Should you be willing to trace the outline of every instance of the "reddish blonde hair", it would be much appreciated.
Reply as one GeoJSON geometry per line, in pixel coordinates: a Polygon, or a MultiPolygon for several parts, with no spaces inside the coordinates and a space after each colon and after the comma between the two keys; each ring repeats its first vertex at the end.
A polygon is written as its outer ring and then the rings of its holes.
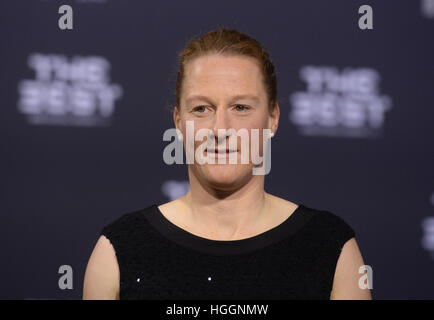
{"type": "Polygon", "coordinates": [[[262,73],[264,86],[268,97],[269,107],[269,111],[273,110],[277,101],[277,80],[274,66],[267,51],[258,41],[245,34],[233,29],[220,28],[209,32],[200,37],[193,38],[178,55],[178,67],[175,94],[176,102],[176,107],[179,108],[182,85],[185,75],[185,68],[188,62],[198,57],[215,53],[229,55],[239,55],[254,58],[258,63],[262,73]]]}

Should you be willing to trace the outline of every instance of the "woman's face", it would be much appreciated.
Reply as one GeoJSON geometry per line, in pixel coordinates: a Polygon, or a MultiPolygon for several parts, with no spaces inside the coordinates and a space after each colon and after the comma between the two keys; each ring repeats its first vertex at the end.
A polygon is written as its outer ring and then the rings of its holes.
{"type": "MultiPolygon", "coordinates": [[[[253,58],[241,56],[227,56],[214,54],[200,57],[192,60],[186,65],[179,107],[174,109],[174,120],[177,128],[182,132],[184,140],[184,147],[186,147],[187,127],[186,121],[191,121],[194,125],[194,138],[199,129],[210,129],[212,133],[211,138],[215,141],[215,149],[229,149],[229,138],[231,134],[219,135],[218,129],[234,129],[235,133],[241,128],[247,129],[249,139],[248,164],[241,163],[241,137],[237,137],[237,160],[235,164],[229,162],[229,155],[225,155],[226,164],[219,164],[217,156],[207,151],[200,153],[204,158],[214,156],[215,164],[207,163],[199,164],[195,156],[194,163],[189,165],[192,172],[198,180],[221,189],[230,189],[245,183],[252,178],[252,169],[255,165],[252,161],[252,133],[251,129],[259,129],[259,156],[263,155],[263,129],[270,129],[275,133],[278,125],[279,109],[277,104],[272,114],[269,113],[268,99],[263,82],[263,78],[259,67],[253,58]]],[[[206,137],[198,141],[194,141],[194,155],[200,145],[206,141],[206,137]]],[[[262,164],[256,166],[261,168],[262,164]]]]}

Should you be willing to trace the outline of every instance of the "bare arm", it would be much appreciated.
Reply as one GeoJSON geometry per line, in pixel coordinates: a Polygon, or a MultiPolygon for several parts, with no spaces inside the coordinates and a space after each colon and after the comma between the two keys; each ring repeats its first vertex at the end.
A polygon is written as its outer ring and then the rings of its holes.
{"type": "Polygon", "coordinates": [[[363,289],[359,287],[359,279],[364,275],[359,273],[359,267],[365,264],[355,239],[355,238],[352,238],[347,241],[342,249],[340,256],[338,260],[335,272],[332,292],[331,293],[330,300],[372,300],[371,292],[369,288],[363,289]]]}
{"type": "Polygon", "coordinates": [[[114,248],[108,239],[102,235],[98,240],[91,255],[87,265],[84,278],[83,293],[83,300],[119,300],[119,285],[120,277],[119,268],[114,248]]]}

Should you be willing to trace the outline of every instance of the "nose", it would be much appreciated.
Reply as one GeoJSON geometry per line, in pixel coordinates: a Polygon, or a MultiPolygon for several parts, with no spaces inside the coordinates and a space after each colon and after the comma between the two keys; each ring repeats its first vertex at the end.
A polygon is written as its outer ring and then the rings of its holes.
{"type": "Polygon", "coordinates": [[[230,128],[230,121],[229,117],[225,108],[221,107],[222,108],[217,108],[213,122],[212,132],[217,144],[221,144],[230,134],[229,130],[230,128]],[[221,130],[225,128],[226,132],[222,132],[219,137],[219,129],[221,130]]]}

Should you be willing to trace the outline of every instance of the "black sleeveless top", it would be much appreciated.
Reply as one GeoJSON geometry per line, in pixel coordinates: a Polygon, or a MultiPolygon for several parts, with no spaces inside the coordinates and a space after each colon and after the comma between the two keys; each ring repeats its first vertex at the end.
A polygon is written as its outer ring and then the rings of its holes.
{"type": "Polygon", "coordinates": [[[170,221],[162,214],[157,205],[154,204],[146,208],[132,212],[125,213],[102,229],[100,234],[109,239],[115,251],[120,271],[120,299],[330,299],[335,270],[340,253],[345,242],[355,236],[354,230],[339,216],[328,211],[310,208],[302,204],[283,222],[277,226],[260,234],[246,239],[225,241],[207,239],[193,234],[179,227],[170,221]]]}

